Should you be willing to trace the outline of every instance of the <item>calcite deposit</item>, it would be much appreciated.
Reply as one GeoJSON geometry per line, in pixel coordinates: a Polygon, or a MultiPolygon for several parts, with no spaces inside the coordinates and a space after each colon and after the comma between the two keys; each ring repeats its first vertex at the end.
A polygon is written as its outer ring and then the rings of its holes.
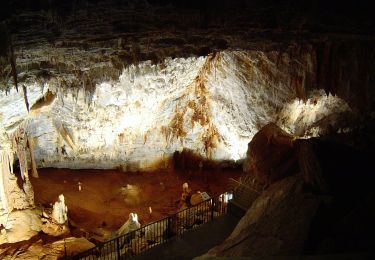
{"type": "Polygon", "coordinates": [[[65,203],[64,195],[62,194],[60,194],[57,203],[56,201],[53,207],[52,216],[53,220],[57,222],[59,224],[64,224],[68,219],[67,215],[68,211],[68,209],[65,203]]]}
{"type": "MultiPolygon", "coordinates": [[[[38,167],[95,168],[119,168],[130,171],[150,170],[167,166],[161,161],[168,161],[174,152],[187,148],[206,158],[214,160],[239,160],[245,157],[248,143],[256,132],[265,124],[276,121],[290,133],[303,137],[317,135],[328,126],[323,125],[323,130],[319,128],[321,119],[329,115],[350,112],[350,108],[340,98],[320,92],[314,92],[306,104],[298,99],[296,89],[290,84],[294,76],[289,72],[293,66],[288,56],[282,59],[283,66],[278,66],[273,59],[277,53],[271,52],[267,53],[254,51],[226,51],[203,57],[168,59],[157,65],[145,62],[125,68],[118,80],[106,81],[96,85],[91,101],[87,101],[87,93],[79,90],[62,91],[57,85],[28,85],[30,113],[25,110],[23,98],[13,90],[7,95],[3,92],[0,98],[1,105],[4,144],[8,142],[6,136],[11,134],[20,122],[24,122],[26,132],[33,145],[33,156],[38,167]],[[7,106],[4,102],[9,103],[10,98],[13,106],[7,106]]],[[[307,64],[313,62],[307,56],[303,61],[307,64]]],[[[301,73],[313,73],[308,69],[303,69],[301,73]]]]}

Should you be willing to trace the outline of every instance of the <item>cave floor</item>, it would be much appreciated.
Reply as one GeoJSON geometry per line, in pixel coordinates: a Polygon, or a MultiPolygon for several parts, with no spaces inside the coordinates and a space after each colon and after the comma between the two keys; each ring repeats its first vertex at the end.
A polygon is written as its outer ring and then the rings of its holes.
{"type": "Polygon", "coordinates": [[[192,192],[201,191],[206,191],[209,195],[214,196],[228,190],[228,178],[238,179],[241,174],[241,170],[212,171],[208,170],[188,175],[181,172],[169,170],[150,172],[129,173],[116,170],[77,170],[48,168],[39,170],[39,177],[31,180],[35,194],[35,204],[45,207],[51,207],[57,199],[59,194],[64,194],[70,222],[74,228],[71,230],[73,235],[80,235],[85,234],[100,241],[109,237],[128,219],[129,213],[134,212],[138,214],[139,220],[142,225],[165,217],[178,211],[180,207],[179,202],[182,191],[182,184],[187,181],[192,192]],[[128,184],[134,185],[140,188],[139,197],[140,201],[132,203],[126,202],[125,198],[120,189],[128,184]],[[149,207],[152,207],[152,215],[149,214],[149,207]],[[77,188],[80,181],[81,191],[77,188]]]}

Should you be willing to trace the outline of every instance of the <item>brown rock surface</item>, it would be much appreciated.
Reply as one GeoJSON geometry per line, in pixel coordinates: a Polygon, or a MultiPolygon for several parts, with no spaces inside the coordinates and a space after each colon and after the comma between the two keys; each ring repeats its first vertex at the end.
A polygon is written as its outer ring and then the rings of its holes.
{"type": "Polygon", "coordinates": [[[295,173],[297,164],[297,157],[294,142],[295,138],[291,135],[285,132],[275,124],[271,123],[261,129],[253,138],[249,144],[247,155],[247,167],[245,171],[254,173],[257,178],[262,182],[267,183],[272,183],[290,174],[295,173]]]}
{"type": "Polygon", "coordinates": [[[303,182],[299,176],[290,176],[272,185],[258,197],[234,230],[232,234],[220,245],[210,250],[207,255],[218,256],[243,256],[258,257],[276,255],[295,255],[301,253],[303,249],[304,242],[308,236],[310,225],[313,218],[319,205],[319,199],[311,193],[303,191],[303,182]]]}
{"type": "Polygon", "coordinates": [[[0,244],[7,243],[12,243],[20,241],[27,240],[36,235],[41,229],[42,222],[41,224],[39,213],[37,209],[25,209],[23,210],[19,210],[13,211],[7,215],[7,221],[5,227],[2,231],[0,238],[0,244]]]}
{"type": "Polygon", "coordinates": [[[0,251],[0,255],[1,259],[7,260],[14,259],[26,259],[31,260],[46,259],[50,260],[59,259],[65,255],[65,249],[67,256],[71,256],[83,251],[87,250],[95,246],[95,245],[84,238],[69,237],[64,239],[49,243],[44,243],[42,239],[39,239],[38,241],[18,246],[10,246],[4,250],[0,251]]]}

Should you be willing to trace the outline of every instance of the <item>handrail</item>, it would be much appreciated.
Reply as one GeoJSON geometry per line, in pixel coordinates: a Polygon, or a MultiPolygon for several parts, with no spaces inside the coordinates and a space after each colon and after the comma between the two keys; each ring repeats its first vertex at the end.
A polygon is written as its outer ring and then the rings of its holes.
{"type": "Polygon", "coordinates": [[[251,190],[259,195],[261,192],[260,192],[254,188],[244,183],[239,181],[232,178],[229,178],[229,180],[239,185],[239,186],[243,186],[251,190]]]}
{"type": "Polygon", "coordinates": [[[234,185],[231,187],[233,191],[233,203],[234,203],[239,206],[243,209],[245,210],[249,208],[255,200],[260,194],[261,192],[247,184],[240,181],[234,180],[236,179],[229,178],[230,183],[234,185]]]}
{"type": "Polygon", "coordinates": [[[212,221],[213,219],[227,213],[227,208],[228,198],[232,196],[232,192],[226,192],[219,195],[203,201],[198,204],[180,211],[170,216],[147,224],[138,229],[111,239],[100,244],[90,249],[70,257],[65,256],[66,259],[72,259],[76,260],[81,259],[128,259],[146,251],[151,248],[169,241],[173,237],[178,236],[204,223],[212,221]]]}

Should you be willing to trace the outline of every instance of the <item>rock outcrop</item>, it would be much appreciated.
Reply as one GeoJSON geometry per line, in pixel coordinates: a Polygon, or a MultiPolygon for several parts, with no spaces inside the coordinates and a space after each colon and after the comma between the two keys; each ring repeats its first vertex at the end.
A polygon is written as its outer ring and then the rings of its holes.
{"type": "MultiPolygon", "coordinates": [[[[247,173],[262,177],[271,184],[265,189],[253,203],[232,233],[222,244],[212,249],[203,257],[216,256],[225,256],[229,257],[240,256],[259,258],[266,257],[297,256],[309,254],[337,254],[351,252],[361,253],[371,251],[374,245],[372,234],[375,230],[375,226],[373,222],[374,212],[374,204],[369,202],[375,197],[372,187],[374,182],[372,154],[371,150],[360,150],[343,144],[339,140],[340,135],[335,135],[335,142],[327,138],[295,139],[274,125],[267,125],[255,135],[249,146],[251,171],[247,173]],[[293,168],[287,162],[292,158],[293,168]],[[288,165],[286,176],[284,164],[288,165]],[[260,158],[264,159],[268,164],[263,162],[260,158]]],[[[340,138],[347,139],[346,134],[340,138]]]]}
{"type": "Polygon", "coordinates": [[[258,181],[259,182],[269,184],[277,181],[289,175],[295,174],[298,170],[298,159],[295,144],[295,136],[290,135],[274,124],[270,123],[262,128],[257,134],[256,133],[248,146],[247,158],[244,171],[255,175],[258,181]]]}
{"type": "Polygon", "coordinates": [[[42,227],[41,217],[40,219],[41,212],[35,209],[25,209],[21,210],[14,210],[6,215],[1,217],[3,228],[1,231],[0,240],[0,244],[7,243],[13,243],[29,239],[34,236],[38,234],[42,227]]]}
{"type": "Polygon", "coordinates": [[[260,257],[276,255],[297,255],[302,253],[304,249],[304,242],[308,237],[310,230],[310,226],[320,204],[320,200],[313,194],[304,190],[303,182],[300,176],[291,176],[273,184],[257,198],[229,237],[220,245],[210,250],[207,255],[214,256],[236,257],[240,256],[255,257],[260,257]]]}
{"type": "MultiPolygon", "coordinates": [[[[0,150],[0,223],[1,227],[0,244],[7,243],[11,243],[29,239],[41,230],[40,212],[35,209],[34,200],[34,195],[27,169],[27,163],[25,157],[25,150],[21,148],[21,144],[17,142],[18,147],[17,148],[17,154],[20,159],[20,172],[18,177],[13,170],[13,152],[0,150]]],[[[19,139],[18,141],[22,143],[19,139]]]]}

